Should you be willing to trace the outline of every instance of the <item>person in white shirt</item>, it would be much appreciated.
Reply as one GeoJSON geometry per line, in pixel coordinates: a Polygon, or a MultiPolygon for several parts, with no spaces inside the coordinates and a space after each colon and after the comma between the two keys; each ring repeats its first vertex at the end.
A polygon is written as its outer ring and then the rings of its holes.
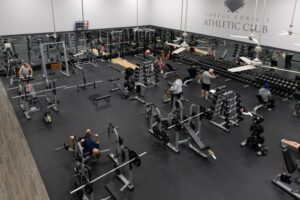
{"type": "Polygon", "coordinates": [[[208,98],[208,94],[210,89],[211,79],[214,79],[215,78],[214,71],[213,69],[209,69],[208,71],[203,72],[201,77],[202,83],[202,97],[205,97],[206,100],[208,98]]]}
{"type": "MultiPolygon", "coordinates": [[[[179,99],[180,99],[182,95],[182,90],[183,92],[182,87],[183,83],[179,76],[177,74],[175,77],[175,80],[169,90],[172,92],[171,96],[171,100],[174,104],[174,98],[179,99]]],[[[174,108],[174,105],[173,106],[174,108]]]]}
{"type": "Polygon", "coordinates": [[[11,43],[10,43],[6,41],[4,41],[4,47],[5,51],[11,51],[12,48],[11,43]]]}

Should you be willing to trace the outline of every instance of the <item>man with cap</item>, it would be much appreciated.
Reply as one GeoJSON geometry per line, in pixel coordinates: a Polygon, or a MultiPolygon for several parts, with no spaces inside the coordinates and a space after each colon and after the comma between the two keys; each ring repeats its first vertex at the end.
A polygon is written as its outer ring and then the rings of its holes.
{"type": "Polygon", "coordinates": [[[262,98],[264,102],[267,106],[269,110],[270,110],[275,107],[274,102],[275,104],[275,100],[273,98],[272,100],[272,95],[270,89],[269,91],[270,86],[269,83],[265,82],[262,88],[259,89],[259,94],[262,98]]]}

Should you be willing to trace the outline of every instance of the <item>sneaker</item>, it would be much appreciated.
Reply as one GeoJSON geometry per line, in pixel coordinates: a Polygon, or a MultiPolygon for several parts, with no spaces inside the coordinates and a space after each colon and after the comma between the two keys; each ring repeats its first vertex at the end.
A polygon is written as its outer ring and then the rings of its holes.
{"type": "Polygon", "coordinates": [[[206,100],[209,98],[206,96],[205,99],[206,100]]]}
{"type": "Polygon", "coordinates": [[[239,146],[242,146],[243,147],[247,145],[247,140],[245,140],[239,144],[241,145],[239,146]]]}
{"type": "Polygon", "coordinates": [[[260,156],[262,156],[262,152],[261,151],[257,151],[257,155],[260,156]]]}

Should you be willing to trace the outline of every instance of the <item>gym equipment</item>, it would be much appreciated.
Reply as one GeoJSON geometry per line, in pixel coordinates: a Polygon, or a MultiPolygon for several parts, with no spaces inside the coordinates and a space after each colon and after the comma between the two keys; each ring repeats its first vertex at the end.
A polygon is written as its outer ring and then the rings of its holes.
{"type": "Polygon", "coordinates": [[[177,100],[178,110],[177,109],[178,114],[170,113],[167,118],[162,118],[160,111],[154,104],[150,104],[148,109],[146,109],[146,117],[149,121],[149,132],[175,152],[179,154],[179,146],[183,144],[187,144],[191,149],[203,157],[207,159],[210,155],[213,159],[217,159],[213,151],[210,147],[206,145],[202,142],[201,133],[201,121],[206,111],[203,111],[203,108],[198,105],[194,104],[191,105],[189,115],[188,117],[184,117],[182,104],[180,100],[177,100]],[[184,139],[180,139],[180,135],[184,135],[188,135],[184,139]],[[172,141],[171,134],[175,135],[172,141]],[[171,129],[175,129],[175,133],[172,132],[171,129]]]}
{"type": "Polygon", "coordinates": [[[297,172],[299,168],[299,161],[295,162],[293,158],[292,157],[290,149],[284,144],[282,144],[281,149],[282,147],[283,161],[282,166],[283,170],[284,171],[273,179],[273,183],[281,188],[297,199],[300,199],[300,192],[299,188],[300,184],[299,177],[297,172]]]}
{"type": "Polygon", "coordinates": [[[247,146],[249,147],[256,151],[257,155],[260,156],[266,155],[268,151],[268,147],[267,147],[264,145],[265,139],[263,135],[262,134],[264,131],[264,127],[260,124],[264,121],[263,117],[258,115],[254,113],[253,116],[253,122],[250,128],[251,135],[240,144],[242,148],[243,147],[247,146]]]}
{"type": "Polygon", "coordinates": [[[158,68],[154,67],[154,65],[153,61],[147,61],[140,63],[140,64],[135,70],[134,77],[136,82],[145,86],[148,87],[151,85],[152,85],[156,86],[159,81],[159,73],[158,68]]]}
{"type": "Polygon", "coordinates": [[[60,89],[65,88],[65,86],[56,87],[55,81],[50,81],[52,82],[46,82],[46,88],[45,90],[37,91],[34,90],[33,85],[28,82],[23,85],[20,85],[20,90],[21,94],[17,96],[12,97],[12,99],[19,99],[19,104],[24,113],[26,119],[31,119],[30,113],[36,112],[41,110],[42,111],[44,110],[43,114],[43,118],[46,123],[48,124],[52,122],[52,118],[50,114],[50,109],[55,110],[53,111],[58,112],[58,107],[57,90],[60,89]],[[48,105],[44,105],[45,109],[41,106],[42,101],[40,101],[43,97],[48,105]]]}
{"type": "MultiPolygon", "coordinates": [[[[125,50],[125,46],[123,45],[130,44],[130,41],[124,41],[125,39],[124,37],[125,35],[122,30],[117,30],[115,31],[111,31],[107,32],[107,40],[106,47],[109,48],[109,54],[112,55],[114,54],[113,51],[118,53],[117,57],[124,57],[125,50]]],[[[110,60],[112,57],[113,56],[110,56],[110,60]]]]}
{"type": "Polygon", "coordinates": [[[168,72],[166,72],[161,76],[167,79],[171,77],[176,75],[177,73],[177,68],[173,68],[169,63],[165,63],[166,66],[168,70],[166,71],[168,72]]]}
{"type": "Polygon", "coordinates": [[[181,62],[191,65],[195,65],[195,64],[199,65],[203,69],[207,70],[211,68],[215,70],[215,72],[226,77],[230,80],[230,79],[234,79],[241,82],[258,88],[262,87],[263,83],[267,81],[270,85],[271,92],[278,95],[286,98],[290,98],[294,95],[297,90],[299,86],[297,80],[293,80],[282,77],[276,74],[269,73],[265,74],[261,74],[257,72],[247,72],[245,71],[237,74],[232,72],[228,71],[228,69],[236,67],[231,63],[226,61],[220,60],[215,60],[208,56],[200,56],[194,53],[190,52],[182,52],[177,56],[180,56],[181,62]]]}
{"type": "MultiPolygon", "coordinates": [[[[75,143],[73,151],[74,153],[75,166],[74,169],[75,174],[74,179],[74,187],[76,188],[84,184],[88,184],[88,186],[84,187],[81,191],[77,193],[77,195],[80,199],[85,200],[94,200],[93,192],[93,188],[92,184],[89,183],[91,179],[91,168],[86,164],[88,160],[92,159],[91,158],[89,154],[85,152],[78,137],[74,137],[75,143]]],[[[60,147],[54,150],[57,151],[63,149],[68,150],[69,146],[64,145],[63,147],[60,147]]],[[[102,152],[107,152],[111,151],[108,148],[107,150],[103,150],[102,152]]]]}
{"type": "Polygon", "coordinates": [[[19,69],[22,65],[24,61],[21,59],[9,59],[7,63],[8,65],[6,69],[6,79],[7,77],[10,81],[10,85],[14,84],[13,83],[18,81],[19,80],[15,80],[13,79],[18,77],[18,71],[19,69]]]}
{"type": "Polygon", "coordinates": [[[48,48],[50,47],[55,47],[53,48],[56,53],[59,53],[57,60],[60,64],[59,65],[60,69],[60,73],[67,77],[70,77],[68,62],[66,49],[64,41],[58,42],[42,43],[40,44],[40,48],[42,63],[42,68],[43,76],[47,81],[48,79],[48,75],[46,65],[47,62],[46,61],[45,51],[50,49],[48,48]],[[63,55],[63,59],[59,59],[62,57],[63,55]]]}
{"type": "Polygon", "coordinates": [[[19,99],[19,104],[21,109],[22,109],[26,119],[28,120],[31,119],[30,113],[36,112],[41,110],[37,107],[38,101],[38,96],[33,93],[35,92],[32,86],[31,92],[29,88],[30,86],[28,82],[28,84],[23,86],[21,92],[21,96],[19,99]]]}
{"type": "Polygon", "coordinates": [[[154,38],[155,34],[155,30],[150,28],[138,28],[140,27],[133,29],[134,33],[134,40],[136,45],[135,46],[135,51],[136,55],[135,56],[143,60],[147,60],[147,58],[144,52],[148,49],[152,49],[154,53],[155,52],[156,46],[156,41],[154,38]],[[142,55],[139,54],[142,52],[142,55]]]}
{"type": "Polygon", "coordinates": [[[121,93],[122,98],[128,98],[128,95],[129,97],[127,90],[126,92],[124,88],[123,90],[123,88],[117,81],[121,79],[119,78],[113,78],[108,80],[113,83],[114,87],[114,88],[111,89],[110,92],[120,91],[121,93]]]}
{"type": "MultiPolygon", "coordinates": [[[[96,178],[84,184],[83,184],[79,187],[78,187],[72,191],[71,190],[70,194],[74,194],[74,193],[84,189],[88,186],[89,186],[93,183],[112,173],[117,171],[122,168],[132,163],[140,163],[140,158],[147,154],[147,152],[144,152],[134,157],[128,161],[124,163],[123,163],[120,165],[111,170],[96,178]]],[[[93,199],[89,199],[87,200],[91,200],[93,199]]]]}
{"type": "Polygon", "coordinates": [[[88,98],[94,103],[92,104],[96,105],[97,108],[99,101],[104,100],[108,103],[110,103],[110,97],[112,96],[108,95],[105,95],[96,94],[92,95],[88,98]]]}
{"type": "Polygon", "coordinates": [[[183,79],[183,86],[185,87],[192,82],[196,82],[197,80],[197,75],[202,74],[203,72],[195,68],[189,68],[188,71],[189,76],[183,79]],[[193,72],[196,71],[196,74],[193,72]]]}
{"type": "Polygon", "coordinates": [[[300,117],[300,102],[298,102],[295,106],[295,110],[293,114],[295,117],[300,117]]]}
{"type": "Polygon", "coordinates": [[[115,64],[117,64],[125,68],[130,68],[135,69],[137,66],[134,64],[124,59],[120,58],[113,58],[111,62],[115,64]]]}
{"type": "Polygon", "coordinates": [[[231,132],[230,131],[233,125],[238,126],[239,126],[238,122],[242,119],[241,114],[239,111],[241,107],[241,101],[239,100],[239,96],[237,93],[223,89],[213,95],[213,101],[215,105],[213,106],[214,110],[213,116],[211,120],[210,119],[210,123],[218,127],[227,132],[231,132]]]}
{"type": "MultiPolygon", "coordinates": [[[[47,107],[47,109],[51,109],[50,108],[54,111],[56,112],[60,111],[58,109],[58,101],[57,96],[56,83],[53,79],[52,81],[46,83],[46,89],[54,89],[51,91],[46,93],[46,95],[45,99],[48,104],[47,107]]],[[[46,119],[49,119],[49,112],[47,112],[45,113],[46,119]]]]}
{"type": "Polygon", "coordinates": [[[54,151],[58,151],[63,149],[75,152],[74,153],[75,162],[74,173],[75,171],[74,180],[74,190],[71,191],[70,194],[76,193],[78,197],[82,200],[95,200],[93,192],[93,183],[114,172],[116,172],[117,177],[121,180],[123,184],[121,188],[117,188],[112,182],[107,184],[105,187],[108,192],[109,192],[109,196],[101,199],[106,200],[112,198],[123,197],[122,192],[127,188],[131,191],[135,188],[132,181],[133,177],[132,170],[133,172],[133,167],[139,167],[141,164],[140,156],[141,157],[147,154],[147,151],[139,155],[134,151],[127,147],[123,143],[123,139],[119,135],[117,131],[117,127],[115,127],[110,123],[107,130],[104,134],[107,134],[108,138],[113,141],[111,144],[111,148],[102,150],[100,151],[101,153],[108,152],[108,157],[113,161],[114,167],[113,169],[94,179],[92,179],[92,169],[88,166],[88,162],[91,158],[89,154],[85,152],[78,137],[74,137],[75,141],[74,149],[71,149],[65,144],[61,147],[55,149],[54,151]],[[124,168],[128,165],[128,169],[124,168]]]}

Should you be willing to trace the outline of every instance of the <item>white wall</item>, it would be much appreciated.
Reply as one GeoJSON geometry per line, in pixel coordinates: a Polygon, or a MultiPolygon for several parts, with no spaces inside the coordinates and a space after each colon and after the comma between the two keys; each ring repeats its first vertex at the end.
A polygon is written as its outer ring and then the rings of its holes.
{"type": "MultiPolygon", "coordinates": [[[[51,4],[51,0],[0,0],[0,35],[9,35],[33,33],[50,32],[54,31],[52,21],[51,4]]],[[[224,3],[225,0],[189,0],[189,9],[188,16],[187,31],[224,38],[231,39],[230,35],[248,35],[249,32],[242,30],[236,30],[229,28],[222,28],[205,25],[205,19],[228,21],[237,23],[241,26],[248,23],[246,20],[236,19],[242,16],[247,17],[253,16],[254,4],[255,0],[245,0],[245,6],[234,13],[229,12],[224,3]],[[229,19],[219,19],[223,15],[229,19]]],[[[89,20],[91,29],[121,27],[132,26],[136,26],[136,0],[84,0],[84,6],[85,20],[89,20]]],[[[294,0],[268,0],[268,5],[265,13],[268,20],[265,24],[269,29],[262,40],[262,45],[292,50],[296,51],[300,51],[300,46],[293,45],[293,43],[300,43],[300,35],[280,37],[277,35],[283,30],[287,30],[290,22],[294,0]]],[[[139,25],[153,25],[180,30],[181,4],[182,0],[139,0],[139,25]]],[[[56,29],[58,31],[69,31],[74,29],[74,21],[82,19],[81,10],[81,0],[53,0],[56,29]]],[[[294,26],[294,32],[300,32],[300,2],[297,7],[294,26]]],[[[243,42],[248,40],[239,40],[243,42]]]]}
{"type": "MultiPolygon", "coordinates": [[[[52,32],[54,31],[53,24],[51,6],[51,0],[0,0],[0,35],[11,35],[33,33],[52,32]]],[[[90,24],[90,29],[107,28],[132,26],[136,26],[136,0],[84,0],[84,10],[85,20],[88,20],[90,24]]],[[[74,30],[74,23],[78,20],[82,20],[82,13],[81,0],[53,0],[54,12],[56,31],[69,31],[74,30]]],[[[150,0],[139,0],[139,25],[149,25],[150,21],[150,0]]]]}
{"type": "MultiPolygon", "coordinates": [[[[136,8],[136,0],[86,0],[84,4],[85,15],[85,19],[90,21],[90,29],[103,28],[123,27],[130,26],[135,26],[137,17],[136,8]]],[[[149,0],[139,0],[139,25],[149,25],[150,21],[149,16],[150,11],[149,8],[150,3],[149,0]]]]}
{"type": "MultiPolygon", "coordinates": [[[[229,28],[221,28],[214,26],[209,26],[205,25],[205,20],[208,19],[228,21],[239,23],[237,28],[241,28],[244,24],[251,23],[245,19],[247,16],[252,18],[255,5],[255,0],[244,0],[245,4],[244,7],[233,13],[232,13],[225,7],[224,0],[189,0],[187,31],[224,38],[231,39],[230,35],[249,35],[249,32],[242,30],[236,30],[229,28]],[[222,15],[228,19],[221,19],[222,15]],[[216,16],[211,16],[211,14],[216,14],[216,16]],[[243,16],[244,20],[239,19],[243,16]]],[[[300,43],[300,35],[289,36],[281,37],[277,35],[282,31],[288,29],[291,19],[294,2],[294,0],[268,0],[267,8],[265,14],[268,21],[266,20],[265,24],[268,28],[267,33],[263,34],[262,45],[264,45],[296,51],[300,51],[300,47],[292,44],[296,43],[300,43]]],[[[150,24],[170,28],[177,28],[180,23],[181,0],[151,0],[151,13],[150,24]],[[164,11],[169,7],[170,11],[164,11]]],[[[300,5],[298,2],[295,19],[294,32],[300,32],[300,5]]],[[[262,2],[259,7],[261,12],[262,6],[262,2]]],[[[239,40],[244,41],[248,42],[248,40],[239,40]]]]}
{"type": "Polygon", "coordinates": [[[52,18],[51,13],[51,4],[50,0],[0,0],[0,35],[21,34],[25,33],[48,32],[53,30],[52,18]]]}
{"type": "Polygon", "coordinates": [[[74,30],[74,25],[75,21],[83,20],[82,19],[82,13],[81,0],[53,0],[54,13],[56,29],[57,32],[62,31],[67,31],[74,30]]]}
{"type": "Polygon", "coordinates": [[[180,29],[181,15],[181,10],[182,0],[149,0],[151,1],[150,10],[150,24],[152,25],[169,28],[176,29],[180,29]]]}

